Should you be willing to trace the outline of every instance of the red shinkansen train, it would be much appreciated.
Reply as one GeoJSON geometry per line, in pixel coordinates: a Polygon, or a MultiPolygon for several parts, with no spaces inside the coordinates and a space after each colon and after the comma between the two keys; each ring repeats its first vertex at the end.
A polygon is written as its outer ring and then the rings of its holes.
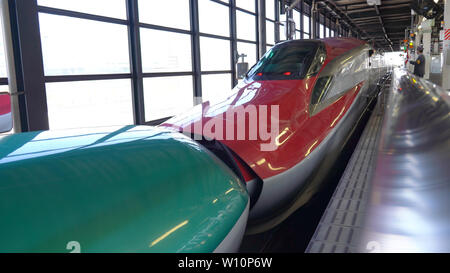
{"type": "Polygon", "coordinates": [[[320,40],[297,40],[280,43],[267,52],[255,66],[250,69],[245,78],[227,99],[214,103],[208,101],[195,107],[189,112],[175,117],[161,125],[189,134],[197,139],[209,139],[223,146],[231,155],[235,169],[246,182],[252,203],[249,219],[249,233],[257,233],[275,226],[308,201],[324,182],[324,178],[336,160],[353,129],[377,91],[377,84],[385,73],[382,57],[374,52],[366,42],[351,38],[331,38],[320,40]],[[261,133],[267,133],[266,137],[261,137],[261,133]]]}

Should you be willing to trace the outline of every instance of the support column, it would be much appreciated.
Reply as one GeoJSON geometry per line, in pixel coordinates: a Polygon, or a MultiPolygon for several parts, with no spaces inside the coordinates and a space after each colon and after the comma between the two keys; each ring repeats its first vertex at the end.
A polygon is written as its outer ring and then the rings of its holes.
{"type": "Polygon", "coordinates": [[[258,0],[258,5],[259,11],[258,9],[259,31],[258,33],[259,37],[258,36],[259,43],[259,54],[258,59],[262,57],[266,52],[266,24],[266,9],[265,0],[258,0]]]}
{"type": "MultiPolygon", "coordinates": [[[[449,90],[450,90],[450,40],[444,40],[443,43],[443,53],[444,53],[442,77],[442,85],[444,89],[449,90]]],[[[445,0],[444,23],[445,21],[444,29],[450,29],[450,0],[445,0]]]]}
{"type": "Polygon", "coordinates": [[[201,67],[200,46],[199,23],[199,17],[198,0],[190,0],[190,10],[191,16],[190,16],[192,36],[191,40],[192,60],[192,68],[194,75],[193,79],[194,87],[194,105],[201,104],[203,101],[202,96],[201,67]]]}
{"type": "Polygon", "coordinates": [[[311,39],[315,39],[320,38],[317,35],[318,31],[317,30],[318,27],[317,22],[317,5],[314,0],[312,3],[311,14],[311,21],[310,23],[312,31],[311,35],[311,39]]]}
{"type": "Polygon", "coordinates": [[[423,34],[423,45],[424,49],[423,53],[425,57],[425,72],[424,79],[428,79],[427,80],[430,78],[431,62],[432,58],[431,57],[431,51],[432,53],[431,46],[431,30],[425,30],[423,34]]]}
{"type": "Polygon", "coordinates": [[[19,108],[19,102],[17,85],[16,70],[14,60],[14,54],[12,37],[11,33],[11,29],[9,11],[9,5],[7,0],[0,0],[0,11],[2,20],[1,24],[3,28],[4,37],[3,38],[6,56],[7,72],[8,81],[9,87],[9,91],[11,95],[12,110],[13,122],[13,132],[18,133],[22,132],[21,119],[19,108]]]}
{"type": "Polygon", "coordinates": [[[145,115],[144,90],[143,79],[142,58],[140,36],[139,18],[138,9],[138,4],[137,0],[128,0],[127,3],[127,17],[129,21],[129,25],[128,29],[129,37],[130,57],[131,71],[133,76],[132,81],[133,93],[132,91],[133,105],[134,123],[137,125],[145,124],[146,120],[145,115]]]}
{"type": "Polygon", "coordinates": [[[38,13],[37,0],[8,0],[13,50],[17,89],[17,93],[19,104],[21,123],[21,128],[23,132],[32,131],[49,130],[49,124],[44,72],[41,42],[38,13]]]}

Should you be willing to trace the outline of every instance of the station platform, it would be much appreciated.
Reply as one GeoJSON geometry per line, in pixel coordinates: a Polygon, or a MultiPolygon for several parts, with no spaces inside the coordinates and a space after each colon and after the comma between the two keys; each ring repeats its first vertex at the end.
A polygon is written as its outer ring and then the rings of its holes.
{"type": "Polygon", "coordinates": [[[350,253],[357,252],[359,245],[363,222],[365,218],[366,208],[370,195],[370,181],[372,177],[374,169],[374,161],[386,107],[387,96],[390,89],[390,84],[388,80],[379,96],[377,104],[371,116],[351,158],[329,203],[309,244],[305,252],[310,253],[350,253]]]}

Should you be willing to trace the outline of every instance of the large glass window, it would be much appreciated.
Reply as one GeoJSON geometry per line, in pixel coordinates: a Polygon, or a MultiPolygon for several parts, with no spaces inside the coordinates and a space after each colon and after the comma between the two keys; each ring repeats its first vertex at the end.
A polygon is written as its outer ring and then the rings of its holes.
{"type": "MultiPolygon", "coordinates": [[[[237,44],[237,48],[239,55],[244,54],[248,56],[245,58],[245,62],[249,63],[249,68],[254,64],[256,63],[257,59],[257,54],[256,56],[257,49],[257,45],[255,44],[250,43],[238,42],[237,44]]],[[[243,59],[239,58],[239,62],[240,61],[243,59]]]]}
{"type": "Polygon", "coordinates": [[[80,128],[133,124],[133,119],[131,89],[131,81],[126,79],[124,80],[114,80],[92,81],[73,82],[51,83],[46,84],[50,129],[57,129],[80,128]]]}
{"type": "Polygon", "coordinates": [[[168,27],[190,30],[190,21],[189,12],[190,8],[189,4],[189,0],[171,0],[169,5],[168,1],[143,0],[139,0],[139,16],[140,22],[145,23],[156,25],[160,25],[168,27]]]}
{"type": "Polygon", "coordinates": [[[310,17],[309,17],[305,15],[302,16],[303,22],[303,30],[306,35],[307,33],[307,35],[309,39],[310,31],[310,17]]]}
{"type": "MultiPolygon", "coordinates": [[[[175,115],[193,106],[194,102],[194,85],[193,56],[192,44],[196,44],[191,34],[191,13],[191,0],[158,1],[154,0],[137,0],[139,15],[138,22],[133,22],[127,9],[127,0],[38,0],[40,8],[39,16],[50,125],[51,129],[63,129],[71,127],[88,127],[133,124],[133,88],[140,88],[140,84],[132,84],[134,70],[133,65],[142,63],[143,75],[136,80],[143,82],[145,120],[150,121],[175,115]],[[129,24],[135,23],[139,26],[140,44],[137,48],[130,41],[129,24]],[[129,58],[143,56],[140,61],[129,58]],[[62,10],[75,11],[70,14],[62,10]],[[88,17],[80,13],[95,15],[88,17]]],[[[232,88],[232,75],[231,44],[236,43],[238,53],[247,55],[245,60],[251,66],[258,61],[256,0],[236,0],[236,12],[237,40],[232,40],[230,33],[230,1],[198,0],[198,13],[199,19],[201,72],[201,83],[203,96],[206,100],[230,95],[232,88]]],[[[275,0],[266,0],[268,32],[268,46],[275,45],[275,0]]],[[[6,74],[0,60],[0,79],[6,74]]],[[[0,50],[0,59],[4,58],[0,50]]]]}
{"type": "Polygon", "coordinates": [[[200,32],[205,33],[218,35],[228,37],[230,36],[229,21],[229,7],[225,5],[215,2],[208,0],[198,0],[199,10],[200,32]]]}
{"type": "Polygon", "coordinates": [[[96,1],[88,0],[38,0],[38,5],[79,12],[97,15],[110,17],[122,19],[126,19],[126,0],[94,0],[96,1]]]}
{"type": "Polygon", "coordinates": [[[266,21],[266,38],[267,44],[272,45],[276,44],[275,43],[275,23],[274,23],[270,21],[266,21]]]}
{"type": "Polygon", "coordinates": [[[255,12],[255,0],[236,0],[236,6],[243,9],[253,12],[255,12]]]}
{"type": "Polygon", "coordinates": [[[190,35],[142,28],[141,31],[141,40],[142,58],[143,70],[145,73],[168,72],[192,71],[191,48],[191,40],[190,35]]]}
{"type": "MultiPolygon", "coordinates": [[[[3,33],[3,28],[2,23],[0,20],[0,78],[6,78],[7,76],[7,70],[6,59],[4,42],[3,33]]],[[[0,18],[1,19],[1,16],[0,18]]]]}
{"type": "MultiPolygon", "coordinates": [[[[39,18],[44,67],[44,73],[46,77],[46,94],[50,129],[62,129],[133,124],[133,111],[131,79],[123,79],[117,74],[129,74],[131,70],[127,25],[111,22],[106,20],[85,19],[53,14],[53,11],[39,12],[39,18]],[[58,82],[53,82],[49,76],[58,76],[58,82]],[[80,77],[74,82],[70,77],[76,75],[80,77]],[[112,79],[106,80],[101,79],[106,75],[112,79]],[[88,74],[94,78],[88,80],[88,74]]],[[[122,0],[100,0],[96,1],[78,0],[57,1],[47,0],[39,0],[37,4],[55,8],[122,19],[126,19],[126,2],[122,0]]]]}
{"type": "Polygon", "coordinates": [[[294,10],[293,13],[293,17],[296,27],[295,25],[296,29],[296,30],[300,30],[301,26],[301,22],[300,21],[301,19],[300,12],[299,12],[296,10],[294,10]]]}
{"type": "Polygon", "coordinates": [[[319,24],[319,33],[320,31],[319,35],[321,35],[318,37],[323,38],[324,38],[324,25],[323,24],[319,24]]]}
{"type": "Polygon", "coordinates": [[[200,37],[200,43],[201,63],[202,71],[212,71],[231,70],[230,42],[229,40],[225,40],[206,37],[200,37]]]}
{"type": "MultiPolygon", "coordinates": [[[[141,23],[171,28],[180,29],[180,31],[156,30],[154,26],[142,25],[140,29],[141,39],[142,65],[144,73],[155,73],[151,75],[144,75],[144,92],[145,114],[146,122],[174,116],[192,107],[194,102],[193,76],[180,76],[179,73],[192,73],[192,39],[190,34],[181,30],[190,30],[190,0],[184,0],[168,1],[139,0],[139,17],[141,23]],[[164,73],[166,76],[160,76],[156,73],[164,73]]],[[[211,8],[210,1],[199,1],[201,15],[200,20],[208,20],[209,16],[205,9],[211,8]]],[[[219,13],[218,17],[223,16],[221,7],[216,3],[212,3],[214,11],[219,13]]],[[[206,25],[201,21],[201,31],[208,32],[214,28],[206,25]]],[[[215,27],[223,25],[219,21],[215,27]]],[[[228,32],[227,25],[224,32],[228,32]]]]}
{"type": "Polygon", "coordinates": [[[209,101],[216,102],[226,98],[227,97],[232,94],[231,79],[231,74],[219,74],[215,75],[214,74],[210,75],[202,75],[202,80],[203,100],[204,102],[209,101]]]}
{"type": "Polygon", "coordinates": [[[124,73],[130,73],[128,39],[128,33],[127,26],[82,19],[74,18],[63,16],[41,13],[39,14],[45,76],[65,75],[103,74],[124,73]]]}
{"type": "Polygon", "coordinates": [[[193,107],[194,100],[193,97],[193,81],[192,76],[176,76],[172,77],[144,78],[144,88],[145,110],[146,119],[150,121],[173,116],[181,113],[193,107]]]}
{"type": "Polygon", "coordinates": [[[273,20],[275,20],[275,1],[278,1],[276,0],[266,0],[266,18],[273,20]]]}
{"type": "Polygon", "coordinates": [[[256,41],[256,18],[255,16],[238,10],[236,13],[237,33],[237,38],[245,40],[256,41]]]}

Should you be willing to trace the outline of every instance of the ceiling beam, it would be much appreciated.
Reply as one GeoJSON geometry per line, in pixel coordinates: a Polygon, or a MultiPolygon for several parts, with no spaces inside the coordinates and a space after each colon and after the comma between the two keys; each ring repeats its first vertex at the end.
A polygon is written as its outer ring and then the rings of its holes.
{"type": "MultiPolygon", "coordinates": [[[[411,12],[409,7],[403,7],[405,8],[391,9],[386,10],[383,12],[383,16],[388,15],[395,15],[402,16],[400,15],[410,14],[410,12],[411,12]]],[[[348,15],[354,20],[358,18],[376,17],[378,16],[374,9],[370,10],[372,11],[353,13],[348,15]]]]}
{"type": "MultiPolygon", "coordinates": [[[[384,6],[380,6],[380,8],[377,7],[379,6],[374,5],[379,9],[383,10],[390,9],[396,9],[401,8],[408,7],[411,5],[409,4],[399,4],[401,5],[384,6]]],[[[372,11],[373,9],[372,7],[368,6],[367,7],[359,9],[350,9],[348,10],[348,14],[356,13],[359,12],[372,11]]]]}
{"type": "MultiPolygon", "coordinates": [[[[339,1],[335,0],[336,4],[340,6],[351,5],[355,5],[367,3],[367,0],[341,0],[339,1]]],[[[410,3],[411,1],[409,0],[383,0],[382,3],[382,5],[389,4],[410,3]]]]}

